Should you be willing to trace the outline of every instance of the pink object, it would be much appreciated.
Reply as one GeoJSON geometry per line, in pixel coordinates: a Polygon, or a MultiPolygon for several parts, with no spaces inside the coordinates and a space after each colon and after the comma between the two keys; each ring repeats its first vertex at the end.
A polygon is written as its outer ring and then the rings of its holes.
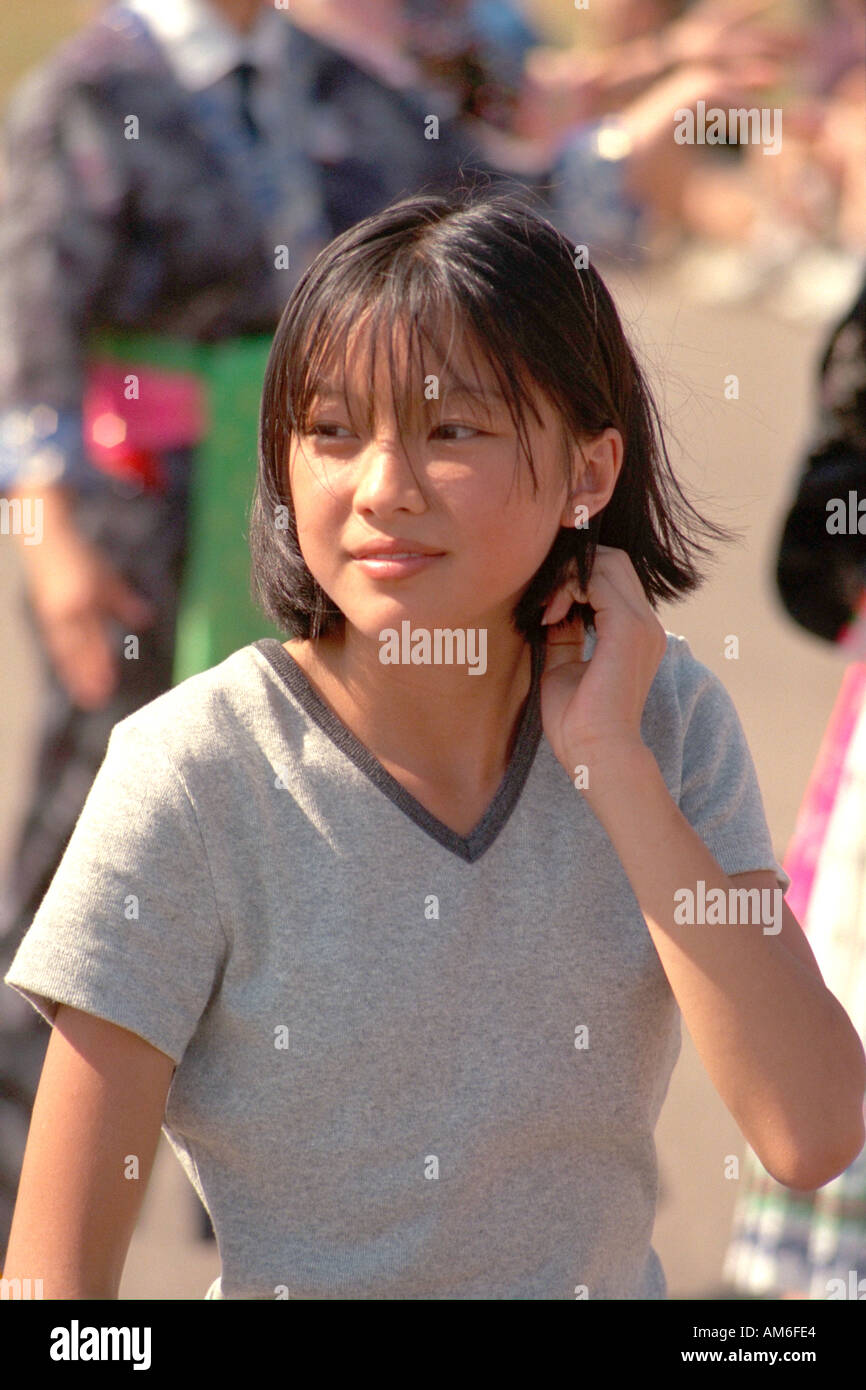
{"type": "Polygon", "coordinates": [[[94,463],[109,463],[129,452],[156,452],[197,443],[207,430],[207,417],[204,389],[198,378],[188,373],[159,371],[139,366],[99,362],[89,365],[84,400],[84,436],[94,463]]]}
{"type": "Polygon", "coordinates": [[[804,924],[818,861],[837,792],[848,748],[866,697],[866,663],[854,662],[847,668],[799,810],[793,834],[782,865],[792,881],[785,898],[799,922],[804,924]]]}

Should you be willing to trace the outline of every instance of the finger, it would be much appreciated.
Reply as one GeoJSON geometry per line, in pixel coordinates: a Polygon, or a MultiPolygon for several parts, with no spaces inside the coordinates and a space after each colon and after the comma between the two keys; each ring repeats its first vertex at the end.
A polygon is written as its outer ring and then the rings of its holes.
{"type": "Polygon", "coordinates": [[[559,587],[553,598],[548,604],[542,617],[542,625],[551,625],[560,622],[566,615],[574,602],[583,603],[587,601],[582,588],[573,581],[567,581],[565,585],[559,587]]]}
{"type": "Polygon", "coordinates": [[[620,573],[598,574],[590,587],[590,600],[595,614],[594,625],[596,629],[607,627],[609,623],[616,624],[626,621],[644,626],[656,621],[656,617],[639,583],[636,591],[629,583],[627,577],[620,573]]]}
{"type": "Polygon", "coordinates": [[[607,580],[628,605],[643,614],[650,605],[642,584],[626,551],[621,549],[598,545],[596,558],[590,578],[589,589],[589,600],[594,608],[598,607],[596,601],[597,593],[593,587],[593,582],[597,585],[600,580],[607,580]]]}
{"type": "Polygon", "coordinates": [[[598,599],[598,581],[606,577],[612,585],[614,592],[637,614],[644,618],[651,609],[642,586],[627,552],[619,548],[597,545],[595,549],[595,558],[586,591],[574,580],[567,580],[558,589],[546,608],[542,617],[542,625],[552,625],[558,623],[566,616],[573,602],[590,603],[596,611],[602,606],[598,599]]]}

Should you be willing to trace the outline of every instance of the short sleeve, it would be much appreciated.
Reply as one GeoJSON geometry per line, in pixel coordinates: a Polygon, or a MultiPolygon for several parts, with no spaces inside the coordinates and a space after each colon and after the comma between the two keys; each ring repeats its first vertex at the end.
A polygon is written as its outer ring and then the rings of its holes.
{"type": "Polygon", "coordinates": [[[52,1024],[59,1002],[83,1010],[135,1032],[178,1063],[211,996],[227,954],[206,852],[195,811],[179,771],[155,738],[138,729],[129,718],[113,728],[105,756],[52,881],[6,975],[5,983],[20,992],[52,1024]]]}
{"type": "Polygon", "coordinates": [[[719,678],[694,658],[684,639],[680,639],[679,659],[683,667],[680,679],[685,722],[683,744],[680,808],[726,874],[731,875],[763,869],[772,869],[783,892],[790,886],[790,879],[775,854],[754,764],[733,700],[719,678]]]}

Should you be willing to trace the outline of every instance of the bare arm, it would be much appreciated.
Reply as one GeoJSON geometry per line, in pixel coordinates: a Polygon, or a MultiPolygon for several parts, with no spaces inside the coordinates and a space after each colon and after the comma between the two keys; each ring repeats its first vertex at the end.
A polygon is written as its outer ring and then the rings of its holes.
{"type": "Polygon", "coordinates": [[[808,943],[789,906],[782,900],[782,921],[767,933],[761,925],[677,924],[677,893],[703,879],[707,890],[758,887],[778,887],[770,870],[727,877],[671,797],[650,749],[598,747],[590,765],[595,789],[586,795],[616,849],[637,898],[660,959],[696,1047],[719,1094],[764,1166],[783,1185],[810,1191],[825,1184],[852,1163],[864,1144],[862,1109],[866,1074],[864,1049],[844,1009],[824,984],[808,943]]]}
{"type": "Polygon", "coordinates": [[[7,1278],[42,1278],[44,1299],[116,1299],[127,1254],[153,1164],[175,1062],[131,1031],[62,1004],[57,1012],[34,1105],[3,1275],[7,1278]],[[126,1176],[135,1169],[130,1156],[136,1156],[138,1177],[126,1176]]]}

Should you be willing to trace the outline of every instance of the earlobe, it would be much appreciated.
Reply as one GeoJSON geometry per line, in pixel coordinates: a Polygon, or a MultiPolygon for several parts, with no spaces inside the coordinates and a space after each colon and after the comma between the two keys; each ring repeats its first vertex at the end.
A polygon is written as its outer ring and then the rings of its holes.
{"type": "Polygon", "coordinates": [[[579,490],[570,495],[561,515],[560,522],[561,526],[571,529],[586,529],[592,514],[599,508],[592,506],[592,501],[584,491],[579,490]]]}

